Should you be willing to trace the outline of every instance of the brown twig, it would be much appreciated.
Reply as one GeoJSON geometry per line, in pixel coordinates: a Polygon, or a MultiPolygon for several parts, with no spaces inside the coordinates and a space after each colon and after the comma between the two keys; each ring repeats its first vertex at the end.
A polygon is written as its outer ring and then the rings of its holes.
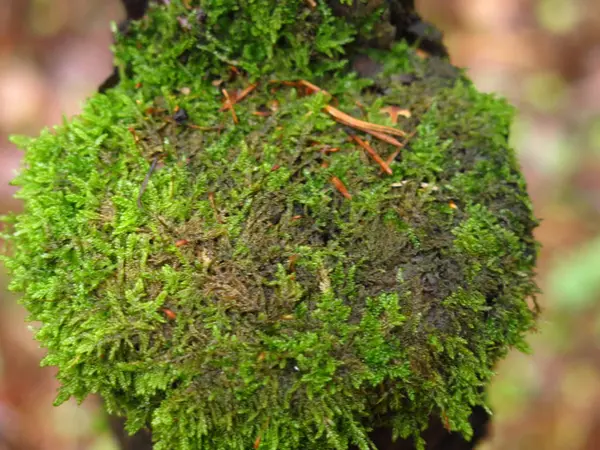
{"type": "Polygon", "coordinates": [[[352,135],[351,138],[353,140],[357,143],[364,149],[365,149],[373,159],[376,162],[380,165],[384,172],[390,175],[393,173],[391,168],[389,166],[370,145],[369,143],[361,139],[357,135],[352,135]]]}
{"type": "Polygon", "coordinates": [[[386,134],[370,130],[361,130],[387,143],[395,146],[401,149],[404,145],[396,139],[386,134]]]}
{"type": "Polygon", "coordinates": [[[324,109],[337,121],[349,126],[368,132],[374,131],[375,132],[389,134],[399,136],[405,136],[406,132],[390,127],[363,121],[355,118],[330,105],[326,105],[324,109]]]}
{"type": "Polygon", "coordinates": [[[233,120],[235,124],[239,123],[239,121],[233,105],[233,103],[226,89],[222,89],[222,92],[225,97],[226,101],[227,107],[231,112],[233,120]]]}
{"type": "Polygon", "coordinates": [[[392,163],[400,152],[400,148],[403,148],[410,140],[416,133],[416,129],[407,135],[407,136],[405,140],[398,149],[391,154],[386,160],[386,162],[389,166],[392,163]]]}
{"type": "Polygon", "coordinates": [[[227,100],[223,106],[218,110],[222,112],[232,108],[236,104],[243,100],[246,97],[253,91],[255,90],[259,83],[253,83],[247,87],[238,94],[235,95],[230,98],[226,96],[227,100]]]}
{"type": "Polygon", "coordinates": [[[298,260],[298,255],[296,254],[294,254],[290,256],[288,260],[288,271],[291,272],[295,272],[295,268],[297,260],[298,260]]]}
{"type": "Polygon", "coordinates": [[[135,128],[131,127],[128,127],[128,131],[130,132],[134,139],[134,141],[136,144],[139,143],[139,137],[136,132],[135,128]]]}
{"type": "Polygon", "coordinates": [[[346,199],[351,200],[352,196],[349,192],[344,184],[338,177],[334,176],[332,176],[330,180],[331,182],[334,186],[346,199]]]}
{"type": "Polygon", "coordinates": [[[331,97],[331,94],[323,89],[308,81],[303,79],[296,82],[300,85],[306,88],[312,93],[317,92],[321,92],[331,97]]]}
{"type": "Polygon", "coordinates": [[[392,163],[400,152],[399,150],[395,150],[386,160],[386,164],[387,162],[388,166],[392,163]]]}

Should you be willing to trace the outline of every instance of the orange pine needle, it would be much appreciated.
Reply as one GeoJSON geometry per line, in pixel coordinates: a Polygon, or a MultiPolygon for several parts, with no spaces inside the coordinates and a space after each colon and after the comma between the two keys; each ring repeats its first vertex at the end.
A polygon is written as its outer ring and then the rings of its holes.
{"type": "Polygon", "coordinates": [[[258,83],[253,83],[240,92],[240,93],[237,97],[236,102],[238,102],[242,100],[246,97],[258,87],[258,83]]]}
{"type": "Polygon", "coordinates": [[[177,247],[181,247],[186,245],[190,242],[188,240],[184,239],[180,239],[175,242],[175,246],[177,247]]]}
{"type": "Polygon", "coordinates": [[[395,150],[386,160],[386,162],[389,166],[392,163],[400,152],[399,150],[395,150]]]}
{"type": "Polygon", "coordinates": [[[171,320],[175,320],[177,316],[176,315],[173,311],[167,308],[163,308],[162,310],[166,317],[171,320]]]}
{"type": "Polygon", "coordinates": [[[366,130],[361,130],[381,140],[397,147],[402,148],[404,145],[396,139],[386,134],[374,131],[366,130]]]}
{"type": "Polygon", "coordinates": [[[331,94],[312,83],[306,80],[291,81],[281,80],[271,80],[270,83],[273,84],[281,84],[285,86],[297,87],[301,86],[307,89],[311,94],[317,92],[322,92],[331,97],[331,94]]]}
{"type": "Polygon", "coordinates": [[[306,80],[300,80],[299,79],[298,84],[305,87],[306,88],[308,88],[311,93],[320,92],[322,92],[329,96],[331,96],[331,94],[312,83],[306,80]]]}
{"type": "Polygon", "coordinates": [[[139,142],[139,138],[137,134],[135,129],[132,127],[128,127],[128,130],[132,135],[136,144],[139,142]]]}
{"type": "Polygon", "coordinates": [[[371,131],[399,136],[405,136],[406,132],[390,127],[366,122],[355,118],[330,105],[326,105],[325,110],[336,120],[346,125],[365,131],[369,132],[371,131]]]}
{"type": "Polygon", "coordinates": [[[222,89],[222,92],[225,97],[226,101],[225,105],[227,110],[228,108],[231,112],[233,120],[235,124],[239,123],[239,121],[233,105],[234,104],[229,95],[229,94],[226,89],[222,89]]]}
{"type": "Polygon", "coordinates": [[[343,183],[338,177],[334,176],[330,179],[331,182],[334,186],[345,198],[349,200],[352,199],[352,195],[349,192],[346,187],[343,183]]]}
{"type": "Polygon", "coordinates": [[[364,141],[357,136],[353,134],[352,139],[359,144],[362,148],[366,150],[376,163],[377,162],[385,172],[389,175],[393,173],[391,168],[389,166],[379,155],[370,145],[368,142],[364,141]]]}
{"type": "Polygon", "coordinates": [[[239,94],[231,96],[231,98],[227,97],[227,101],[225,103],[220,109],[221,113],[222,112],[231,108],[236,104],[243,100],[246,97],[254,90],[255,90],[259,83],[253,83],[240,92],[239,94]]]}
{"type": "Polygon", "coordinates": [[[296,261],[298,260],[298,255],[296,254],[292,255],[291,255],[288,260],[288,268],[289,272],[295,272],[296,261]]]}

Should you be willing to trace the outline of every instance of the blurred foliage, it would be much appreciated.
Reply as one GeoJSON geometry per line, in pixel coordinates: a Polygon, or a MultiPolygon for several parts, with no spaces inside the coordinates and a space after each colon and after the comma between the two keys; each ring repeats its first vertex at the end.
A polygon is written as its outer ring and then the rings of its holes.
{"type": "MultiPolygon", "coordinates": [[[[536,235],[543,244],[539,259],[539,281],[544,293],[539,299],[545,311],[537,333],[531,340],[533,355],[513,354],[498,367],[498,375],[489,395],[495,411],[493,436],[482,449],[594,450],[600,441],[600,274],[600,174],[600,3],[596,0],[417,0],[425,16],[444,30],[454,63],[466,67],[480,89],[499,92],[516,105],[519,111],[512,138],[520,157],[538,217],[543,221],[536,235]]],[[[20,154],[8,143],[7,134],[37,134],[42,126],[60,123],[62,114],[71,115],[79,111],[80,102],[109,74],[111,62],[109,20],[118,19],[120,11],[117,0],[0,0],[0,212],[19,208],[7,184],[17,166],[20,154]]],[[[37,367],[42,355],[25,324],[23,310],[3,290],[0,300],[0,449],[115,449],[96,405],[88,401],[82,408],[70,403],[52,409],[56,386],[51,369],[37,367]]]]}

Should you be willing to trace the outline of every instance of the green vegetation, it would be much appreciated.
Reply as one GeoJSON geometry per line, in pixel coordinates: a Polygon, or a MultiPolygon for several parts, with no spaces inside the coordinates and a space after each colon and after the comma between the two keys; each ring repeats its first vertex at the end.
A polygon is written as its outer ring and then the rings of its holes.
{"type": "MultiPolygon", "coordinates": [[[[383,64],[383,72],[373,79],[362,79],[350,70],[344,54],[359,37],[371,36],[380,9],[358,21],[336,19],[323,1],[313,10],[304,1],[208,0],[202,2],[203,15],[179,1],[156,7],[117,42],[115,51],[123,79],[118,87],[89,99],[81,115],[35,139],[14,138],[25,151],[25,167],[16,180],[26,212],[13,218],[8,237],[12,255],[5,260],[31,319],[41,324],[35,337],[49,350],[43,364],[57,366],[62,385],[57,403],[99,392],[112,412],[127,416],[130,432],[151,425],[157,449],[244,450],[260,444],[260,449],[307,450],[371,448],[367,434],[373,426],[393,425],[398,436],[419,438],[431,413],[442,416],[450,429],[470,435],[468,419],[472,406],[485,403],[483,391],[493,373],[493,364],[512,347],[525,348],[524,333],[533,327],[535,315],[525,303],[537,290],[532,280],[536,249],[531,231],[536,225],[515,156],[506,139],[513,110],[502,100],[478,92],[463,75],[438,58],[422,59],[405,41],[370,56],[383,64]],[[391,165],[389,177],[347,135],[364,133],[337,123],[323,108],[331,103],[346,114],[415,134],[391,165]],[[252,82],[258,86],[232,109],[223,111],[223,95],[247,88],[252,82]],[[381,109],[395,104],[412,112],[396,125],[381,109]],[[282,83],[303,78],[327,91],[308,96],[298,84],[282,83]],[[416,81],[407,84],[397,79],[399,69],[413,73],[416,81]],[[336,176],[349,192],[346,198],[332,180],[336,176]]],[[[369,143],[385,160],[396,148],[374,138],[369,143]]]]}

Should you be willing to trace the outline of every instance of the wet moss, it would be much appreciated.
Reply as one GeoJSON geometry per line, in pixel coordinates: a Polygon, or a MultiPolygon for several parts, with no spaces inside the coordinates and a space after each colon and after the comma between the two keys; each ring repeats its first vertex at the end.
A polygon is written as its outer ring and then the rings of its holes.
{"type": "MultiPolygon", "coordinates": [[[[367,434],[372,427],[392,425],[398,435],[423,443],[420,435],[432,414],[443,417],[448,427],[470,437],[469,415],[473,406],[485,404],[484,389],[493,374],[494,363],[513,347],[525,349],[524,334],[534,326],[535,313],[526,304],[537,293],[533,279],[536,248],[532,233],[536,223],[515,156],[506,139],[513,110],[502,99],[478,92],[464,75],[441,58],[422,59],[406,41],[368,55],[384,69],[372,79],[361,79],[342,56],[343,46],[370,32],[374,19],[355,24],[336,18],[322,1],[314,11],[303,2],[255,1],[252,8],[238,8],[238,1],[201,1],[205,16],[177,1],[153,9],[117,42],[116,55],[122,69],[120,86],[89,99],[81,115],[34,139],[14,138],[26,151],[24,168],[16,180],[26,212],[9,219],[12,255],[5,260],[31,319],[40,323],[35,337],[49,350],[43,364],[57,366],[62,386],[56,403],[99,392],[112,412],[127,416],[129,431],[151,425],[157,449],[246,449],[255,444],[274,449],[371,448],[367,434]],[[307,95],[301,87],[280,82],[306,78],[331,94],[342,111],[371,122],[400,128],[407,133],[406,146],[391,163],[392,175],[386,175],[348,136],[363,133],[336,123],[324,109],[333,99],[324,93],[307,95]],[[224,92],[242,91],[253,82],[258,86],[231,110],[222,111],[224,92]],[[394,104],[411,111],[396,124],[381,109],[394,104]],[[343,196],[332,177],[341,181],[350,195],[343,196]]],[[[393,145],[365,137],[384,159],[393,153],[393,145]]]]}

